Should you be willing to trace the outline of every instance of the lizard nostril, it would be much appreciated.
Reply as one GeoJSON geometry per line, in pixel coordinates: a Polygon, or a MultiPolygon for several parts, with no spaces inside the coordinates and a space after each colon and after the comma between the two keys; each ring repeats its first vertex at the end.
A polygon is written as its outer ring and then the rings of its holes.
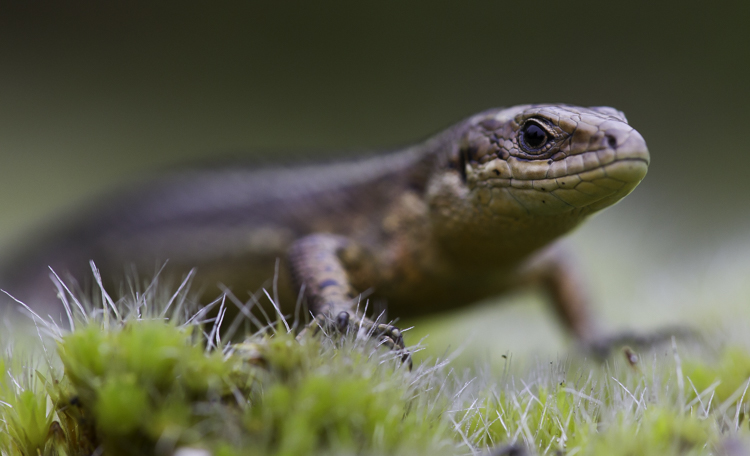
{"type": "Polygon", "coordinates": [[[615,137],[610,135],[606,135],[607,141],[608,144],[610,148],[615,149],[617,148],[617,141],[615,137]]]}

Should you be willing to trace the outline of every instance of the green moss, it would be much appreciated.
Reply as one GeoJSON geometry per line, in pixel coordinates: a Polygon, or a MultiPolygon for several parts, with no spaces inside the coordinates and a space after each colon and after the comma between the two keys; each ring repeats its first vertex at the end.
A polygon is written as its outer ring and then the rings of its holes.
{"type": "Polygon", "coordinates": [[[603,431],[588,436],[588,444],[584,446],[583,455],[597,455],[606,454],[614,456],[658,456],[668,454],[690,455],[709,454],[720,435],[714,420],[701,419],[692,415],[679,413],[664,407],[655,406],[646,410],[640,419],[634,420],[626,413],[620,413],[615,421],[609,423],[603,431]]]}
{"type": "Polygon", "coordinates": [[[45,381],[43,376],[38,375],[35,367],[38,363],[29,355],[13,353],[8,346],[5,359],[0,358],[0,451],[4,454],[21,454],[25,455],[54,454],[52,450],[54,433],[49,433],[55,416],[54,404],[44,390],[45,381]]]}
{"type": "Polygon", "coordinates": [[[105,329],[97,325],[91,325],[65,336],[59,346],[59,353],[68,378],[83,395],[94,394],[102,383],[122,375],[133,376],[138,384],[161,394],[179,387],[189,394],[204,394],[212,385],[219,386],[221,379],[229,374],[228,367],[218,352],[206,354],[202,346],[193,340],[191,329],[153,320],[131,320],[121,328],[105,329]]]}
{"type": "Polygon", "coordinates": [[[247,408],[245,417],[247,428],[255,430],[278,442],[278,455],[298,455],[311,454],[315,449],[327,448],[334,450],[366,449],[388,455],[395,451],[421,451],[432,446],[435,436],[447,437],[449,433],[437,413],[431,417],[434,422],[430,423],[417,409],[409,413],[408,386],[403,377],[390,369],[381,373],[371,365],[354,363],[329,369],[318,366],[310,373],[290,383],[279,383],[272,385],[254,407],[247,408]],[[267,428],[274,429],[272,433],[265,432],[267,428]]]}
{"type": "Polygon", "coordinates": [[[191,430],[202,418],[191,412],[191,401],[220,398],[229,392],[232,367],[218,351],[207,352],[193,335],[194,328],[182,327],[156,320],[130,320],[123,325],[107,328],[94,324],[82,328],[63,337],[58,350],[64,368],[67,386],[62,399],[68,406],[60,411],[73,422],[80,422],[82,416],[91,417],[87,434],[92,435],[112,454],[125,453],[151,447],[166,434],[175,442],[194,443],[199,436],[191,430]]]}
{"type": "MultiPolygon", "coordinates": [[[[93,448],[102,445],[108,454],[153,454],[182,446],[199,445],[224,453],[298,455],[317,451],[386,453],[448,453],[454,441],[449,425],[441,416],[443,408],[427,408],[434,395],[427,397],[413,385],[413,375],[385,348],[376,348],[374,341],[339,341],[310,337],[302,344],[285,332],[259,334],[225,350],[209,349],[197,326],[181,326],[157,320],[129,320],[118,325],[89,324],[66,335],[58,342],[58,353],[65,372],[59,381],[49,382],[47,394],[32,393],[19,395],[16,400],[55,401],[58,424],[64,437],[57,447],[74,455],[79,447],[93,448]]],[[[32,441],[20,454],[35,454],[34,448],[44,449],[53,415],[38,414],[38,407],[32,411],[44,421],[34,424],[28,419],[16,427],[33,434],[32,441]]]]}
{"type": "MultiPolygon", "coordinates": [[[[730,346],[721,351],[716,359],[708,362],[701,360],[690,360],[685,363],[685,374],[691,381],[699,393],[711,388],[715,394],[715,400],[718,405],[733,396],[742,394],[750,380],[750,352],[740,347],[730,346]]],[[[744,401],[750,401],[750,395],[745,394],[744,401]]]]}
{"type": "Polygon", "coordinates": [[[117,437],[134,433],[145,423],[150,423],[153,411],[146,390],[137,382],[134,375],[111,378],[107,379],[97,390],[97,394],[93,409],[97,424],[103,433],[110,434],[117,437]]]}
{"type": "Polygon", "coordinates": [[[52,420],[52,414],[47,412],[47,397],[32,390],[24,390],[19,393],[8,398],[9,410],[3,417],[6,422],[7,428],[6,438],[11,447],[23,454],[36,454],[43,451],[47,445],[47,437],[52,420]]]}
{"type": "Polygon", "coordinates": [[[293,335],[277,329],[249,336],[243,343],[217,347],[207,342],[206,329],[196,324],[177,324],[177,320],[130,317],[117,321],[103,319],[82,325],[58,339],[58,358],[40,373],[28,359],[16,356],[0,360],[1,455],[87,455],[102,447],[107,455],[171,454],[179,447],[201,447],[216,455],[399,454],[465,454],[506,443],[522,444],[538,454],[598,455],[709,454],[729,436],[750,433],[744,422],[744,408],[737,409],[750,371],[750,353],[737,347],[724,350],[714,363],[706,363],[698,356],[684,355],[682,377],[675,358],[668,356],[634,367],[617,358],[599,366],[576,358],[564,365],[554,364],[519,376],[472,378],[449,372],[449,366],[421,364],[409,371],[392,352],[370,340],[354,337],[306,337],[299,343],[293,335]],[[690,395],[690,380],[701,396],[690,395]],[[682,393],[679,379],[686,378],[682,393]]]}

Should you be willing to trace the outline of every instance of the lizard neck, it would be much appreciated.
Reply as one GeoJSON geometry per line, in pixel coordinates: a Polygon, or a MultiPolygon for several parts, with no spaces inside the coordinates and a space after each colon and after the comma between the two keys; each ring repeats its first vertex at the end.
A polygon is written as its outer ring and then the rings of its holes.
{"type": "Polygon", "coordinates": [[[478,267],[497,263],[500,257],[506,263],[520,262],[536,251],[573,230],[591,215],[591,211],[585,208],[578,208],[561,214],[549,215],[535,214],[517,210],[518,206],[515,201],[509,201],[504,205],[502,199],[511,197],[501,192],[489,195],[478,189],[470,189],[463,185],[457,172],[437,172],[428,183],[425,196],[429,209],[430,223],[434,241],[443,252],[455,262],[478,267]],[[493,198],[495,205],[486,204],[486,198],[493,198]]]}

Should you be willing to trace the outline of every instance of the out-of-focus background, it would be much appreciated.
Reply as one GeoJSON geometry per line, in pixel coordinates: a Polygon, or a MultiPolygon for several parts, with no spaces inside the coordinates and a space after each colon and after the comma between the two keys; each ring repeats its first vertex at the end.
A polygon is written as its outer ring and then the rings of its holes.
{"type": "MultiPolygon", "coordinates": [[[[30,2],[0,6],[0,250],[8,251],[32,228],[52,221],[80,202],[155,170],[198,159],[282,155],[292,150],[358,150],[388,148],[418,140],[468,115],[490,107],[535,102],[564,102],[586,106],[607,104],[622,110],[648,141],[653,162],[645,182],[625,201],[594,219],[571,237],[600,315],[612,328],[654,328],[667,323],[719,321],[750,322],[750,204],[750,141],[750,3],[634,2],[432,2],[285,2],[257,1],[192,4],[185,2],[84,2],[77,4],[30,2]]],[[[460,346],[466,353],[497,361],[503,353],[561,353],[565,339],[538,295],[528,294],[483,303],[467,311],[420,323],[408,342],[414,343],[426,332],[433,353],[460,346]]]]}

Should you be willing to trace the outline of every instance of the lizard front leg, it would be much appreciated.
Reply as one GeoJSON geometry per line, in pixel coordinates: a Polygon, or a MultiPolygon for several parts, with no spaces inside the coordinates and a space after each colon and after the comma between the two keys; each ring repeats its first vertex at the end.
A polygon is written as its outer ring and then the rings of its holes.
{"type": "Polygon", "coordinates": [[[579,341],[586,345],[592,344],[599,340],[601,335],[601,328],[597,327],[590,309],[589,302],[577,269],[568,252],[563,248],[556,246],[532,259],[521,272],[519,283],[537,286],[546,291],[549,296],[552,306],[561,322],[575,337],[579,341]]]}
{"type": "Polygon", "coordinates": [[[637,347],[650,347],[670,340],[674,336],[687,339],[695,339],[700,336],[693,330],[683,327],[668,327],[642,334],[627,331],[611,332],[605,331],[597,324],[590,310],[587,296],[576,266],[569,253],[563,248],[556,246],[531,261],[522,272],[523,281],[535,285],[540,286],[548,292],[552,305],[562,322],[588,351],[600,358],[604,358],[616,347],[626,345],[637,347]]]}
{"type": "MultiPolygon", "coordinates": [[[[332,234],[313,234],[297,240],[289,249],[289,261],[292,277],[298,289],[304,288],[304,295],[309,309],[315,318],[311,327],[316,331],[320,328],[334,328],[340,332],[345,332],[352,326],[365,329],[367,333],[379,337],[382,343],[393,349],[404,349],[403,338],[399,329],[392,325],[373,322],[357,312],[357,307],[359,292],[351,285],[351,266],[372,260],[366,250],[346,237],[332,234]]],[[[374,277],[370,277],[371,282],[375,282],[374,277]]]]}

